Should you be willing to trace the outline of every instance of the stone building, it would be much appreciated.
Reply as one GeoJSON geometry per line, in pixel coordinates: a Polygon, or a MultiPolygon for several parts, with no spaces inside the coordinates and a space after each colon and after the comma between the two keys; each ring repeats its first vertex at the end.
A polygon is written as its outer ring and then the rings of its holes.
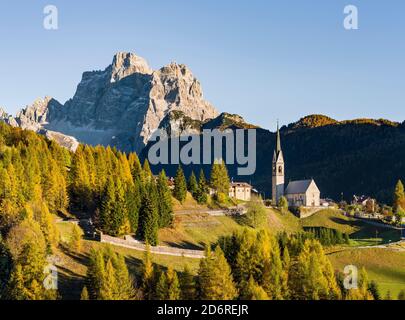
{"type": "Polygon", "coordinates": [[[242,182],[233,182],[230,184],[229,195],[230,197],[239,200],[246,201],[250,201],[251,199],[252,187],[250,184],[242,182]]]}

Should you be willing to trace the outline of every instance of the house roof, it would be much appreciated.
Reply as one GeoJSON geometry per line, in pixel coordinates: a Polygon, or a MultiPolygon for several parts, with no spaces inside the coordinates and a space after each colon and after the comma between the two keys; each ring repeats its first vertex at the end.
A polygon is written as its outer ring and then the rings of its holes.
{"type": "Polygon", "coordinates": [[[233,182],[229,185],[232,187],[240,187],[251,188],[253,187],[249,184],[244,182],[233,182]]]}
{"type": "Polygon", "coordinates": [[[285,192],[287,194],[297,194],[306,193],[312,182],[314,182],[313,178],[309,180],[303,180],[293,181],[289,182],[289,183],[285,192]]]}

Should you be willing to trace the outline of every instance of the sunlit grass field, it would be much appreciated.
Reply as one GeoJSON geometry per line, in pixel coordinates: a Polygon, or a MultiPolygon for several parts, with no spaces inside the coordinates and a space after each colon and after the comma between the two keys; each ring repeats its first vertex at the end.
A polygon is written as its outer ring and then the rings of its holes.
{"type": "Polygon", "coordinates": [[[365,267],[370,279],[376,281],[379,285],[382,296],[385,297],[389,289],[393,298],[396,298],[401,290],[405,290],[405,252],[401,252],[390,249],[385,249],[371,248],[369,249],[351,249],[338,252],[328,255],[329,258],[336,269],[342,271],[346,265],[355,265],[360,271],[360,268],[365,267]]]}

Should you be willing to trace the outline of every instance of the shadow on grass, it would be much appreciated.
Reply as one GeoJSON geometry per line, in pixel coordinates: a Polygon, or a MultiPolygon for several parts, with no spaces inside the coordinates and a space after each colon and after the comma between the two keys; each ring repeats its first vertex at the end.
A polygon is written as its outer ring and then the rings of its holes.
{"type": "Polygon", "coordinates": [[[70,250],[66,245],[60,245],[60,250],[67,256],[71,258],[78,263],[82,264],[87,266],[89,262],[89,256],[85,254],[75,252],[75,253],[70,250]]]}
{"type": "Polygon", "coordinates": [[[205,243],[200,242],[198,245],[194,243],[187,241],[183,241],[180,243],[170,242],[166,242],[167,245],[174,248],[184,249],[193,250],[203,250],[205,247],[205,243]]]}
{"type": "Polygon", "coordinates": [[[342,218],[336,217],[331,217],[330,219],[331,221],[341,225],[345,225],[353,227],[364,227],[364,222],[363,222],[359,220],[347,220],[342,218]]]}
{"type": "Polygon", "coordinates": [[[58,266],[58,289],[62,300],[79,300],[80,298],[81,292],[85,284],[85,277],[75,273],[68,269],[60,266],[58,266]]]}

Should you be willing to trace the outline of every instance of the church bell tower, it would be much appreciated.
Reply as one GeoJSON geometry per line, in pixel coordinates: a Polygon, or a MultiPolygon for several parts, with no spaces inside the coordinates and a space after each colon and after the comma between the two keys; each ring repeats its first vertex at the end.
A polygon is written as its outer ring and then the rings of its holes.
{"type": "Polygon", "coordinates": [[[277,122],[277,133],[276,148],[274,152],[272,166],[272,200],[274,205],[277,205],[279,200],[284,194],[285,175],[284,170],[284,161],[283,154],[281,148],[281,142],[279,129],[279,125],[277,122]]]}

